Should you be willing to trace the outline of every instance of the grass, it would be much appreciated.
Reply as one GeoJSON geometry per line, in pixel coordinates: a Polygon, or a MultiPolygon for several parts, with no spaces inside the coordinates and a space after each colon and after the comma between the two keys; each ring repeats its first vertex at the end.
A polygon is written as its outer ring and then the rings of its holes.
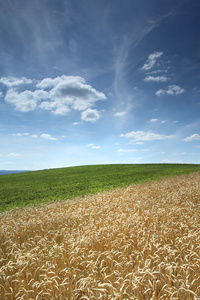
{"type": "Polygon", "coordinates": [[[121,186],[122,187],[128,186],[132,184],[136,184],[147,181],[151,181],[159,179],[163,177],[172,176],[194,172],[200,170],[200,165],[184,164],[122,164],[120,165],[103,165],[85,166],[64,168],[54,169],[24,173],[0,176],[0,211],[5,211],[18,206],[34,205],[39,203],[63,199],[61,200],[70,199],[77,197],[82,197],[86,195],[93,194],[121,186]]]}
{"type": "MultiPolygon", "coordinates": [[[[122,188],[118,188],[72,201],[59,201],[21,209],[13,209],[0,215],[0,299],[11,300],[25,299],[48,300],[52,299],[69,300],[99,299],[104,300],[169,300],[200,300],[200,184],[200,171],[192,174],[163,179],[122,188]]],[[[161,173],[160,166],[127,166],[123,166],[124,172],[130,180],[156,179],[161,173]],[[139,168],[143,169],[140,174],[135,171],[139,168]]],[[[113,174],[113,180],[116,176],[111,171],[118,170],[119,166],[107,167],[107,173],[103,166],[98,166],[98,172],[91,175],[91,182],[98,178],[98,174],[103,173],[108,181],[108,173],[113,174]]],[[[162,166],[163,176],[172,175],[171,170],[177,167],[176,172],[182,172],[185,166],[162,166]]],[[[82,179],[85,170],[96,170],[92,168],[82,167],[77,174],[82,179]]],[[[127,180],[122,181],[122,172],[117,177],[119,183],[127,184],[127,180]]],[[[59,173],[63,170],[54,170],[45,174],[59,173]]],[[[107,188],[111,186],[112,180],[107,183],[107,188]]],[[[39,174],[44,175],[45,171],[39,174]]]]}

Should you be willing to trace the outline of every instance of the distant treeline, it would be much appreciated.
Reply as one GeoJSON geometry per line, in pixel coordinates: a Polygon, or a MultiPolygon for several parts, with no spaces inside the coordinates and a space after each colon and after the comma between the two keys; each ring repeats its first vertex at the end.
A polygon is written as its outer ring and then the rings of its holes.
{"type": "Polygon", "coordinates": [[[18,173],[29,172],[28,170],[0,170],[0,175],[6,175],[18,173]]]}

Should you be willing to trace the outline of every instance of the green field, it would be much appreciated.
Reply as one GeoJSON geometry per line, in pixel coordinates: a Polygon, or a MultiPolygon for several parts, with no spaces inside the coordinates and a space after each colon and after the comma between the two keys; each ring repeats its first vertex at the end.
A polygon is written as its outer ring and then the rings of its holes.
{"type": "Polygon", "coordinates": [[[0,211],[5,211],[17,206],[35,205],[35,204],[57,200],[71,199],[78,196],[84,196],[89,194],[93,194],[121,186],[125,187],[132,184],[137,184],[142,182],[156,180],[164,177],[192,173],[200,170],[200,165],[188,164],[116,164],[114,165],[96,165],[72,167],[46,170],[0,176],[0,211]]]}

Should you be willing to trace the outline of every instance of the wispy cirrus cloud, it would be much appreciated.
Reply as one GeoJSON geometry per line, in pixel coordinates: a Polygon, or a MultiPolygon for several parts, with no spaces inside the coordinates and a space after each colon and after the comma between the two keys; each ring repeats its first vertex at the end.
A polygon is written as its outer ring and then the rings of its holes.
{"type": "Polygon", "coordinates": [[[154,133],[150,131],[144,132],[146,131],[132,131],[130,132],[125,134],[121,134],[120,137],[122,137],[130,139],[135,142],[153,141],[158,140],[164,140],[173,138],[175,136],[171,135],[170,136],[154,133]]]}
{"type": "Polygon", "coordinates": [[[142,66],[141,70],[149,71],[151,69],[155,66],[157,59],[163,55],[163,52],[155,52],[151,54],[150,53],[147,60],[143,66],[142,66]]]}
{"type": "Polygon", "coordinates": [[[120,153],[124,153],[135,152],[138,150],[134,149],[119,149],[118,152],[120,153]]]}
{"type": "Polygon", "coordinates": [[[9,157],[23,157],[23,155],[18,153],[10,153],[6,155],[9,157]]]}

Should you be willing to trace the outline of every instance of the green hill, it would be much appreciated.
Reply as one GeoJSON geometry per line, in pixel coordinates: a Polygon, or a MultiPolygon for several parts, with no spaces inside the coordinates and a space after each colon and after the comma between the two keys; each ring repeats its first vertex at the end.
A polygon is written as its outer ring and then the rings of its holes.
{"type": "Polygon", "coordinates": [[[164,177],[190,173],[195,172],[200,170],[200,165],[188,164],[117,164],[113,165],[96,165],[73,167],[36,171],[0,176],[0,211],[4,211],[17,206],[25,206],[30,204],[34,205],[43,202],[69,199],[80,196],[97,193],[106,190],[120,186],[127,186],[133,184],[137,184],[142,182],[156,180],[164,177]]]}

